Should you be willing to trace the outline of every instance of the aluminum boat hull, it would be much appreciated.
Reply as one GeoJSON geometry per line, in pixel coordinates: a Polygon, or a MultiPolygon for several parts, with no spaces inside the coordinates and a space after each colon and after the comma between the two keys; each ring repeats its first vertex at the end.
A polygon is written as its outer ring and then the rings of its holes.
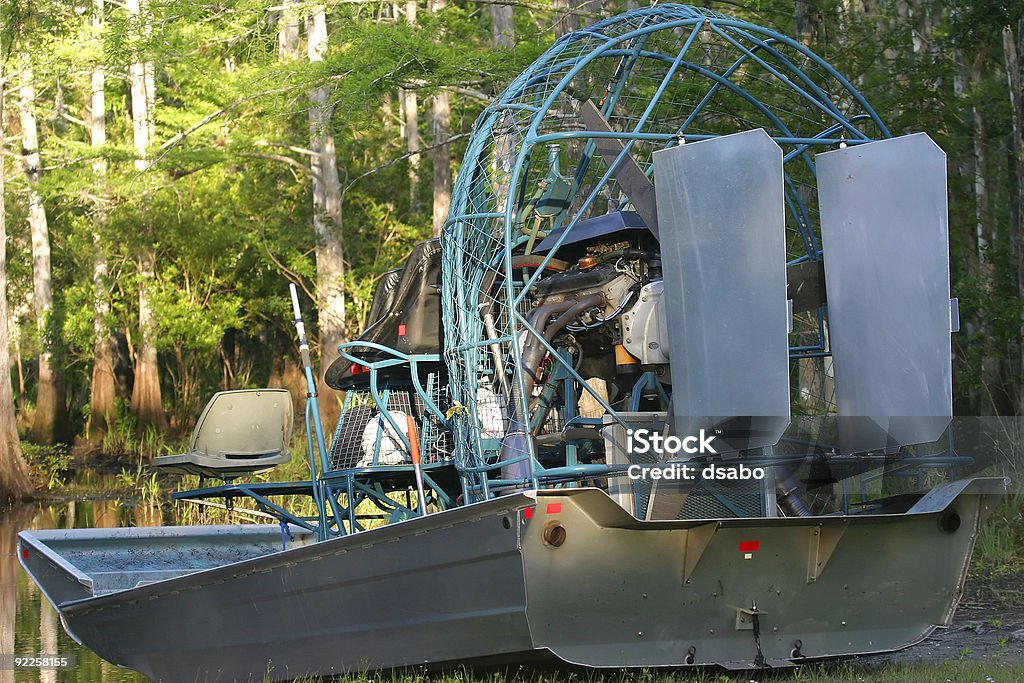
{"type": "Polygon", "coordinates": [[[552,660],[590,667],[777,666],[815,659],[894,650],[913,645],[950,621],[959,598],[978,529],[1005,490],[1005,479],[973,479],[938,487],[903,514],[695,521],[637,521],[600,490],[583,488],[524,492],[319,543],[295,530],[282,551],[279,527],[242,526],[22,532],[18,557],[56,608],[70,635],[109,661],[162,681],[270,680],[367,670],[552,660]]]}

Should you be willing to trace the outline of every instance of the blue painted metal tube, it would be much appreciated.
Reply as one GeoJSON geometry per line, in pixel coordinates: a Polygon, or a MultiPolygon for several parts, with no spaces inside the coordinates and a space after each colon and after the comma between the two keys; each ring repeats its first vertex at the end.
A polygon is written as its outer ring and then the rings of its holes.
{"type": "Polygon", "coordinates": [[[461,471],[469,473],[481,473],[499,470],[507,465],[525,461],[532,458],[532,454],[525,453],[511,458],[504,459],[491,464],[487,464],[478,466],[468,466],[461,468],[461,471]]]}
{"type": "MultiPolygon", "coordinates": [[[[728,79],[728,73],[721,75],[690,62],[682,62],[681,66],[710,80],[714,83],[712,89],[691,113],[694,118],[710,99],[714,89],[724,87],[753,106],[785,135],[791,135],[791,131],[785,125],[767,106],[747,91],[728,79]]],[[[642,56],[663,61],[667,63],[675,63],[674,59],[661,53],[645,52],[642,56]]],[[[688,119],[672,137],[674,139],[684,132],[686,127],[692,122],[688,119]]],[[[699,139],[696,135],[692,136],[683,134],[686,139],[694,140],[699,139]]]]}
{"type": "Polygon", "coordinates": [[[323,472],[328,468],[327,454],[317,399],[316,387],[312,372],[309,347],[305,337],[305,331],[295,285],[292,282],[289,286],[293,309],[295,325],[300,344],[300,354],[303,361],[307,385],[306,426],[314,501],[317,507],[320,523],[317,533],[319,540],[326,540],[327,535],[326,524],[326,512],[315,459],[312,452],[312,439],[310,433],[311,419],[323,472]]]}
{"type": "MultiPolygon", "coordinates": [[[[386,396],[382,398],[377,387],[377,368],[370,367],[370,371],[369,391],[374,402],[380,410],[380,416],[387,421],[394,431],[394,436],[397,436],[406,450],[411,454],[411,448],[409,436],[396,422],[388,409],[388,401],[386,396]]],[[[377,445],[379,448],[380,442],[378,438],[377,445]]]]}
{"type": "Polygon", "coordinates": [[[417,370],[417,362],[442,362],[439,354],[426,354],[408,355],[390,347],[375,343],[358,341],[342,344],[339,348],[339,355],[354,364],[366,368],[373,373],[385,368],[406,364],[410,365],[410,372],[412,387],[428,409],[443,423],[446,428],[450,428],[450,424],[444,414],[427,393],[420,382],[417,370]],[[396,357],[390,360],[376,361],[366,361],[350,354],[347,350],[356,348],[371,349],[389,353],[396,357]]]}
{"type": "MultiPolygon", "coordinates": [[[[732,70],[743,62],[739,61],[725,73],[721,75],[690,62],[681,62],[686,68],[711,80],[714,84],[701,102],[697,104],[685,122],[680,127],[673,139],[685,130],[703,107],[708,103],[718,88],[724,87],[746,101],[753,106],[782,133],[784,137],[776,136],[772,138],[779,142],[786,136],[792,137],[792,133],[779,117],[763,103],[748,92],[729,80],[732,70]]],[[[659,53],[643,53],[643,56],[674,64],[675,60],[666,55],[659,53]]],[[[805,145],[800,153],[808,167],[814,172],[813,162],[805,154],[807,148],[805,145]]],[[[702,138],[698,135],[688,136],[683,135],[683,139],[697,140],[702,138]]],[[[616,52],[613,50],[608,53],[616,52]]]]}
{"type": "MultiPolygon", "coordinates": [[[[623,474],[628,470],[628,465],[585,464],[568,467],[551,468],[540,473],[536,478],[545,482],[550,482],[554,480],[567,480],[575,479],[581,476],[588,477],[608,476],[612,475],[623,474]]],[[[520,487],[530,483],[530,479],[498,479],[488,481],[491,488],[510,487],[520,487]]]]}
{"type": "Polygon", "coordinates": [[[346,496],[347,514],[350,533],[354,533],[356,529],[356,522],[355,513],[356,505],[352,502],[355,496],[354,483],[354,479],[351,475],[345,478],[346,492],[346,496]]]}
{"type": "MultiPolygon", "coordinates": [[[[813,138],[820,139],[827,136],[831,136],[843,128],[843,124],[836,123],[824,130],[813,138]]],[[[784,163],[788,161],[795,156],[801,154],[807,150],[808,146],[802,145],[786,154],[783,158],[784,163]]],[[[866,114],[860,114],[850,118],[848,122],[852,123],[872,118],[866,114]]],[[[846,144],[857,144],[859,140],[846,140],[846,144]]]]}
{"type": "MultiPolygon", "coordinates": [[[[626,50],[627,54],[622,57],[607,87],[601,106],[601,114],[607,119],[621,95],[628,76],[631,72],[639,55],[650,36],[646,35],[634,39],[635,43],[626,50]]],[[[577,191],[585,175],[596,148],[595,142],[591,140],[585,144],[574,178],[573,196],[577,191]]],[[[643,23],[649,23],[646,18],[643,23]]]]}
{"type": "Polygon", "coordinates": [[[836,79],[840,84],[870,116],[885,137],[890,137],[890,133],[881,120],[856,88],[832,66],[799,42],[789,37],[770,29],[753,25],[747,22],[733,19],[719,19],[712,19],[714,25],[733,27],[742,31],[755,31],[776,41],[794,48],[822,69],[829,76],[836,79]]]}
{"type": "MultiPolygon", "coordinates": [[[[569,81],[591,61],[608,53],[617,43],[621,43],[657,30],[693,25],[707,21],[717,29],[725,27],[746,31],[752,31],[789,46],[795,49],[825,71],[826,74],[836,79],[865,110],[887,138],[891,134],[877,115],[851,83],[840,74],[829,64],[798,42],[780,33],[739,20],[722,17],[711,18],[703,15],[693,17],[646,26],[637,29],[609,39],[605,44],[595,49],[585,57],[576,61],[574,68],[562,78],[562,83],[549,94],[541,109],[547,111],[569,81]]],[[[533,74],[524,73],[515,85],[524,87],[533,74]]],[[[517,96],[522,91],[510,87],[505,96],[517,96]]],[[[537,122],[535,121],[530,133],[536,133],[537,122]]],[[[761,44],[764,39],[758,39],[761,44]]]]}
{"type": "Polygon", "coordinates": [[[463,351],[473,349],[479,349],[486,348],[495,343],[512,343],[512,337],[507,336],[503,336],[492,339],[481,340],[472,342],[456,347],[452,350],[463,351]]]}
{"type": "Polygon", "coordinates": [[[343,514],[338,505],[333,487],[327,484],[325,484],[324,488],[326,500],[330,503],[331,510],[334,517],[334,523],[338,530],[337,535],[347,535],[342,520],[343,514]]]}
{"type": "Polygon", "coordinates": [[[415,391],[422,401],[424,405],[443,425],[447,429],[452,428],[445,414],[434,402],[427,391],[423,388],[420,382],[417,366],[417,360],[414,356],[410,361],[411,375],[413,387],[415,391]]]}
{"type": "Polygon", "coordinates": [[[312,531],[317,529],[315,527],[296,516],[262,496],[246,488],[243,485],[238,488],[255,501],[266,512],[270,512],[279,518],[279,520],[284,520],[312,531]]]}
{"type": "Polygon", "coordinates": [[[567,427],[577,425],[582,425],[599,426],[603,424],[603,418],[587,418],[576,416],[566,421],[565,426],[567,427]]]}
{"type": "Polygon", "coordinates": [[[683,63],[683,59],[697,36],[700,29],[695,24],[684,44],[673,61],[647,106],[634,128],[634,132],[639,132],[646,122],[654,110],[679,67],[683,63]]]}
{"type": "Polygon", "coordinates": [[[503,110],[519,110],[535,112],[539,111],[539,107],[531,105],[512,103],[502,103],[496,105],[494,109],[503,110]]]}
{"type": "Polygon", "coordinates": [[[505,214],[496,212],[481,212],[477,213],[459,214],[458,221],[464,221],[487,218],[503,218],[505,214]]]}
{"type": "Polygon", "coordinates": [[[431,478],[427,472],[423,472],[423,481],[428,485],[433,492],[442,510],[448,509],[451,503],[451,499],[437,483],[431,478]]]}
{"type": "MultiPolygon", "coordinates": [[[[526,140],[531,144],[537,145],[562,140],[592,138],[615,138],[636,141],[674,141],[680,139],[679,135],[672,133],[658,133],[614,132],[579,130],[572,130],[540,135],[526,140]]],[[[865,139],[817,138],[772,135],[772,139],[777,143],[814,146],[836,146],[840,144],[854,145],[870,143],[876,141],[865,139]]],[[[686,134],[682,136],[686,141],[696,141],[719,138],[723,136],[716,134],[686,134]]]]}
{"type": "Polygon", "coordinates": [[[355,480],[354,485],[356,489],[362,492],[375,501],[385,502],[392,505],[397,509],[403,510],[412,516],[418,512],[384,495],[382,497],[382,492],[372,486],[356,481],[355,480]]]}
{"type": "MultiPolygon", "coordinates": [[[[509,286],[508,297],[514,306],[518,306],[536,283],[540,274],[547,266],[561,247],[564,241],[571,233],[572,229],[599,195],[601,190],[613,175],[614,170],[629,153],[634,139],[629,139],[615,159],[608,167],[600,179],[582,203],[576,214],[559,236],[537,269],[526,282],[517,297],[509,286]]],[[[554,134],[550,136],[540,136],[533,141],[538,144],[542,138],[561,139],[567,139],[573,135],[554,134]]],[[[521,360],[518,355],[518,345],[511,345],[516,359],[517,366],[521,366],[521,360]]],[[[506,250],[506,257],[509,261],[510,271],[511,250],[506,250]]],[[[543,338],[538,339],[552,351],[543,338]]],[[[598,137],[617,137],[613,135],[598,135],[598,137]]],[[[521,316],[517,314],[512,318],[522,320],[521,316]]],[[[521,379],[521,373],[517,373],[517,378],[521,379]]],[[[505,281],[510,285],[510,279],[505,281]]],[[[647,134],[632,134],[636,135],[649,135],[647,134]]]]}
{"type": "MultiPolygon", "coordinates": [[[[512,430],[516,416],[522,417],[522,424],[528,424],[529,404],[524,373],[518,370],[513,373],[514,390],[510,389],[507,401],[510,431],[505,434],[502,441],[502,452],[509,437],[520,436],[512,430]]],[[[516,297],[512,277],[512,249],[504,249],[501,258],[506,276],[503,283],[506,300],[518,305],[519,298],[516,297]]],[[[504,244],[513,244],[514,202],[506,202],[503,230],[504,244]]],[[[524,172],[523,166],[529,154],[521,152],[518,156],[509,189],[509,196],[513,197],[516,190],[516,181],[524,172]]],[[[528,434],[524,434],[522,441],[526,451],[526,456],[530,461],[530,472],[535,470],[535,447],[528,434]]],[[[518,343],[509,344],[514,367],[518,369],[523,367],[522,349],[518,343]]],[[[530,278],[531,283],[535,281],[552,258],[552,252],[547,255],[537,270],[530,278]]],[[[514,327],[519,317],[511,314],[512,332],[513,337],[518,336],[518,330],[514,327]]],[[[530,488],[538,488],[538,483],[534,476],[529,482],[530,488]]],[[[523,289],[524,295],[530,285],[529,282],[523,289]]],[[[519,461],[511,458],[506,465],[519,461]]]]}
{"type": "MultiPolygon", "coordinates": [[[[872,114],[873,118],[887,136],[888,132],[860,94],[832,67],[799,43],[781,34],[738,20],[704,17],[702,16],[666,22],[638,29],[613,38],[584,57],[576,61],[572,69],[562,78],[560,83],[548,95],[542,107],[543,112],[549,110],[556,99],[575,75],[581,71],[594,59],[605,56],[617,44],[652,31],[685,26],[692,26],[698,23],[707,24],[728,41],[732,39],[721,30],[724,27],[735,29],[756,31],[796,49],[809,58],[844,85],[859,104],[872,114]]],[[[535,119],[528,136],[535,135],[540,121],[535,119]]],[[[794,84],[791,86],[805,96],[808,96],[794,84]]]]}
{"type": "MultiPolygon", "coordinates": [[[[722,87],[724,82],[728,83],[731,76],[750,57],[747,55],[742,55],[722,74],[723,82],[716,82],[711,87],[701,100],[693,108],[681,125],[678,130],[679,133],[684,133],[704,108],[711,100],[718,91],[722,87]]],[[[755,50],[760,48],[754,47],[755,50]]]]}
{"type": "MultiPolygon", "coordinates": [[[[788,68],[788,71],[800,81],[813,93],[814,97],[793,85],[791,81],[754,54],[756,51],[739,45],[738,41],[730,39],[732,43],[755,60],[771,73],[785,82],[804,97],[816,100],[818,106],[824,109],[842,125],[849,122],[845,116],[831,100],[829,96],[811,79],[802,70],[798,68],[781,52],[772,46],[779,42],[773,39],[763,40],[742,29],[736,28],[735,33],[755,43],[788,68]]],[[[863,134],[851,128],[851,132],[863,134]]]]}

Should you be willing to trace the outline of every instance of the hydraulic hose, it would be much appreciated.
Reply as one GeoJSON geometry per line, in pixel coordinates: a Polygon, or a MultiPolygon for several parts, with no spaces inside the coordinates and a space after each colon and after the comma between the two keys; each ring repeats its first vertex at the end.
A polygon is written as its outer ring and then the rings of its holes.
{"type": "MultiPolygon", "coordinates": [[[[529,439],[529,414],[523,414],[523,406],[527,404],[535,386],[539,369],[547,350],[537,337],[529,337],[524,345],[521,357],[521,369],[523,373],[522,394],[519,393],[519,382],[512,382],[511,394],[507,403],[509,422],[502,444],[498,461],[509,463],[501,468],[501,477],[506,480],[527,479],[532,476],[529,439]]],[[[527,319],[541,337],[550,344],[557,334],[584,311],[604,304],[603,294],[594,293],[584,297],[577,301],[573,300],[542,305],[530,313],[527,319]],[[549,316],[560,313],[555,320],[547,323],[549,316]]]]}

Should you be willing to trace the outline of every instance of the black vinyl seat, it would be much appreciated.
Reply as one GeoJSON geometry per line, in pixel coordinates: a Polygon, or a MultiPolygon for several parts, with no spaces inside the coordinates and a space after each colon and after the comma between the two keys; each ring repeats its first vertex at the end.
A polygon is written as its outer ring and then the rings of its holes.
{"type": "MultiPolygon", "coordinates": [[[[436,238],[415,245],[403,268],[388,271],[378,284],[371,307],[371,323],[355,341],[365,341],[390,348],[405,354],[442,354],[443,342],[440,322],[441,314],[440,288],[441,266],[441,241],[436,238]]],[[[334,389],[347,389],[366,385],[365,369],[342,356],[334,361],[325,373],[325,382],[334,389]]],[[[371,348],[353,351],[350,346],[349,353],[371,362],[385,357],[382,352],[371,348]]]]}

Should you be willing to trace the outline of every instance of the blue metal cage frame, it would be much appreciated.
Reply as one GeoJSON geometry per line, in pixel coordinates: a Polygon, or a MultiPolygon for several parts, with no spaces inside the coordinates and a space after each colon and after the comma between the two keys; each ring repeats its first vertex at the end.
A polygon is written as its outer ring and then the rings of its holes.
{"type": "MultiPolygon", "coordinates": [[[[503,486],[536,486],[566,477],[588,475],[590,466],[576,465],[568,455],[565,468],[542,468],[531,435],[507,434],[517,442],[496,455],[482,435],[476,400],[481,384],[511,383],[506,395],[521,415],[529,414],[521,351],[524,334],[536,339],[554,359],[561,356],[528,319],[527,299],[579,222],[606,212],[608,206],[629,206],[629,198],[614,176],[619,165],[630,158],[650,177],[652,151],[687,141],[702,140],[757,127],[764,128],[784,150],[789,264],[820,260],[820,240],[815,228],[814,163],[811,152],[890,137],[887,128],[857,90],[836,70],[797,41],[772,30],[708,10],[668,3],[629,12],[562,37],[511,84],[478,118],[455,188],[444,232],[444,312],[448,363],[455,402],[468,408],[453,417],[456,462],[469,480],[466,491],[471,499],[484,499],[503,486]],[[558,233],[553,246],[532,269],[517,268],[514,255],[538,236],[521,230],[521,213],[530,191],[551,175],[551,160],[536,152],[557,145],[562,167],[569,157],[571,191],[565,208],[553,217],[547,234],[558,233]],[[510,468],[519,461],[529,461],[531,475],[522,479],[495,479],[487,473],[510,468]],[[597,106],[609,129],[587,127],[579,111],[588,100],[597,106]],[[599,139],[621,140],[622,148],[614,162],[606,163],[595,150],[599,139]],[[480,311],[497,311],[490,319],[480,311]]],[[[823,306],[797,320],[791,351],[792,362],[808,364],[819,377],[827,377],[828,336],[827,310],[823,306]]],[[[831,411],[826,380],[819,380],[811,412],[831,411]]],[[[586,392],[590,388],[569,363],[563,363],[566,381],[586,392]]],[[[656,385],[656,379],[646,375],[638,381],[656,385]]],[[[605,404],[608,414],[617,415],[615,407],[605,404]]]]}
{"type": "MultiPolygon", "coordinates": [[[[569,486],[624,476],[627,465],[578,457],[587,447],[579,432],[594,434],[642,410],[641,398],[667,412],[671,394],[658,375],[647,368],[636,377],[624,399],[612,403],[589,385],[574,365],[573,348],[544,335],[545,316],[536,313],[538,284],[572,266],[558,257],[589,221],[638,205],[618,171],[627,163],[650,182],[655,150],[762,127],[783,150],[786,221],[786,267],[822,260],[814,153],[891,137],[887,127],[848,80],[799,42],[777,32],[712,11],[673,3],[626,12],[560,38],[497,97],[476,121],[454,190],[442,237],[442,323],[445,353],[410,355],[372,342],[352,341],[338,349],[363,380],[345,394],[341,417],[328,451],[317,418],[313,382],[307,416],[311,481],[289,484],[237,484],[185,493],[177,497],[248,496],[265,512],[293,524],[317,530],[320,538],[357,532],[374,525],[483,500],[517,489],[569,486]],[[380,461],[381,442],[388,432],[400,451],[428,453],[421,467],[380,461]],[[270,501],[269,496],[312,495],[319,517],[298,517],[270,501]],[[546,359],[543,387],[523,366],[526,343],[533,344],[546,359]],[[351,442],[368,428],[367,410],[379,424],[371,454],[351,442]],[[603,417],[581,416],[576,401],[584,391],[603,408],[603,417]],[[562,434],[556,445],[537,445],[554,432],[562,434]],[[405,413],[415,425],[407,433],[397,418],[405,413]],[[608,140],[619,145],[613,158],[606,154],[608,140]],[[418,493],[415,505],[410,498],[415,473],[418,493]],[[545,409],[530,411],[539,400],[545,409]]],[[[827,307],[823,304],[795,315],[789,350],[795,383],[791,397],[795,415],[834,415],[827,307]]],[[[790,436],[771,452],[747,454],[750,466],[786,463],[787,447],[805,454],[820,446],[790,436]]],[[[903,469],[952,468],[970,460],[955,454],[951,441],[943,453],[902,459],[903,469]]],[[[769,481],[761,491],[760,512],[743,512],[726,495],[708,494],[721,502],[719,516],[772,514],[775,493],[769,481]]],[[[838,469],[855,473],[889,464],[889,454],[832,460],[838,469]]],[[[840,510],[849,511],[851,495],[844,480],[840,510]]]]}

